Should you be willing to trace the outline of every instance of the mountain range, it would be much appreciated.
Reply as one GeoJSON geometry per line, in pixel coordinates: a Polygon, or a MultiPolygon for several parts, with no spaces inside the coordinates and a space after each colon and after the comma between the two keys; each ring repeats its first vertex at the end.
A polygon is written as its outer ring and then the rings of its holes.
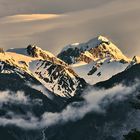
{"type": "Polygon", "coordinates": [[[68,45],[59,52],[57,56],[53,55],[52,53],[42,49],[36,45],[29,45],[24,48],[12,48],[5,51],[1,48],[0,51],[0,88],[1,92],[0,99],[0,138],[7,140],[27,140],[25,139],[34,140],[79,140],[136,140],[140,139],[139,115],[140,103],[139,85],[140,75],[140,57],[136,56],[130,58],[123,53],[114,43],[104,36],[99,36],[84,43],[76,43],[68,45]],[[112,95],[104,94],[102,93],[110,93],[111,91],[112,95]],[[93,101],[89,100],[94,96],[93,101]],[[94,100],[98,98],[98,102],[94,100]],[[96,105],[96,109],[92,108],[96,105]],[[104,110],[103,112],[98,110],[104,110]]]}

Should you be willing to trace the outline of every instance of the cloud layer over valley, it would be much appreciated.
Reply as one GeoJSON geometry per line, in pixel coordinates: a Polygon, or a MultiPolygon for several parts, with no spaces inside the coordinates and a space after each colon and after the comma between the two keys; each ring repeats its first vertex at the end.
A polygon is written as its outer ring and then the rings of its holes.
{"type": "MultiPolygon", "coordinates": [[[[14,112],[10,111],[4,116],[0,116],[0,125],[2,126],[13,125],[21,128],[28,129],[39,129],[46,128],[50,126],[60,124],[64,124],[70,121],[74,122],[79,120],[81,119],[88,114],[92,112],[93,113],[103,115],[107,113],[108,107],[112,104],[115,108],[115,105],[120,104],[120,105],[124,103],[125,110],[128,111],[127,107],[129,103],[129,99],[130,97],[132,101],[134,96],[134,99],[138,93],[136,92],[139,85],[137,81],[133,86],[129,87],[124,86],[120,84],[110,89],[97,89],[95,88],[91,89],[87,89],[83,95],[84,101],[79,102],[75,102],[67,106],[62,112],[58,113],[45,112],[38,118],[31,113],[33,112],[28,112],[27,111],[25,115],[15,114],[14,112]],[[8,119],[7,117],[8,114],[8,119]]],[[[19,92],[11,94],[10,93],[6,91],[7,92],[1,92],[0,97],[0,104],[2,108],[2,104],[13,104],[17,103],[22,104],[29,106],[36,103],[39,105],[40,100],[32,101],[31,101],[29,97],[24,94],[23,92],[19,92]]],[[[117,133],[121,133],[120,130],[124,129],[124,131],[130,130],[133,127],[139,128],[139,116],[140,112],[130,108],[128,114],[128,119],[123,121],[124,125],[120,125],[120,129],[116,129],[114,126],[114,132],[112,132],[112,134],[116,135],[115,131],[120,131],[117,133]],[[129,121],[134,122],[129,125],[129,121]],[[136,114],[134,119],[133,117],[135,113],[136,114]]],[[[108,124],[110,127],[115,124],[108,124]]],[[[119,114],[119,110],[121,113],[121,109],[117,109],[119,114]]],[[[101,129],[106,129],[106,125],[101,129]]]]}

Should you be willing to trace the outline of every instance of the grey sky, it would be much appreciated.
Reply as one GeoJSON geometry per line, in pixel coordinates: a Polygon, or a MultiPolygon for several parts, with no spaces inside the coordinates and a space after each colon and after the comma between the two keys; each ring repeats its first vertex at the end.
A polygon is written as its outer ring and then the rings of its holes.
{"type": "Polygon", "coordinates": [[[23,0],[0,0],[0,46],[6,48],[13,48],[24,47],[31,43],[35,43],[44,49],[48,50],[56,54],[66,45],[71,43],[88,41],[88,40],[101,34],[106,36],[110,39],[129,56],[140,55],[140,46],[139,48],[140,40],[140,17],[139,19],[140,11],[140,0],[23,0]],[[34,14],[53,14],[51,13],[60,15],[61,16],[51,19],[47,19],[45,15],[42,20],[38,19],[37,17],[33,20],[27,21],[25,17],[20,18],[16,15],[28,14],[26,15],[34,14]]]}
{"type": "Polygon", "coordinates": [[[22,13],[22,14],[42,13],[63,13],[77,11],[86,9],[90,8],[94,8],[106,3],[113,1],[114,0],[0,0],[0,15],[3,16],[17,14],[22,13]]]}

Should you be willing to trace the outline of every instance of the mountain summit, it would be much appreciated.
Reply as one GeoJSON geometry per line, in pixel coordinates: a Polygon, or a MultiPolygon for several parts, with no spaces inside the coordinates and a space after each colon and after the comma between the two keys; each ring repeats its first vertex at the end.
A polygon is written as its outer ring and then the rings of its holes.
{"type": "Polygon", "coordinates": [[[32,76],[41,83],[50,91],[57,95],[62,97],[69,98],[73,96],[86,85],[86,82],[81,78],[64,62],[49,52],[42,49],[35,45],[30,45],[26,47],[28,48],[16,49],[10,49],[5,52],[5,54],[1,54],[0,59],[1,57],[1,61],[3,61],[6,63],[10,61],[9,65],[15,66],[22,71],[24,70],[24,71],[32,76]]]}
{"type": "Polygon", "coordinates": [[[84,78],[88,83],[92,84],[109,79],[109,78],[118,73],[125,70],[130,64],[130,63],[135,61],[130,59],[126,56],[123,53],[115,44],[110,41],[106,37],[102,36],[98,36],[98,37],[92,39],[85,43],[77,43],[66,46],[58,55],[58,59],[59,58],[64,61],[72,67],[80,77],[84,78]]]}
{"type": "Polygon", "coordinates": [[[101,59],[110,57],[111,59],[120,60],[128,61],[128,58],[122,53],[120,49],[105,37],[101,36],[95,37],[97,38],[92,39],[85,43],[77,43],[69,45],[65,47],[64,48],[58,55],[58,57],[64,61],[69,64],[73,64],[77,63],[81,61],[86,63],[90,63],[91,61],[95,61],[101,59]]]}

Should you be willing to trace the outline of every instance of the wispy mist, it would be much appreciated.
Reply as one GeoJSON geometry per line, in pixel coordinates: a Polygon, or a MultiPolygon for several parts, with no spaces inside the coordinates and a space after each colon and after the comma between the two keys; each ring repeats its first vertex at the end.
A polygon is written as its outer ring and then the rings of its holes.
{"type": "Polygon", "coordinates": [[[12,103],[17,104],[29,104],[30,102],[30,101],[29,97],[25,96],[24,92],[17,91],[19,92],[16,93],[12,93],[8,91],[4,91],[6,92],[0,92],[0,106],[2,107],[3,104],[8,104],[12,103]]]}
{"type": "MultiPolygon", "coordinates": [[[[118,85],[110,89],[87,89],[84,94],[83,97],[85,101],[79,102],[75,102],[67,106],[62,112],[58,113],[44,112],[40,118],[35,117],[32,113],[27,113],[27,116],[21,115],[17,115],[12,113],[11,118],[0,117],[0,125],[4,126],[9,125],[14,125],[22,128],[29,129],[37,129],[46,128],[53,125],[59,124],[63,124],[68,122],[71,121],[73,122],[81,119],[87,114],[91,112],[102,114],[106,113],[106,107],[110,105],[113,102],[122,102],[126,100],[127,100],[128,96],[135,93],[136,96],[137,92],[135,92],[138,86],[138,84],[135,84],[134,86],[128,87],[122,85],[118,85]],[[25,118],[27,117],[28,119],[26,120],[25,118]]],[[[23,96],[23,93],[21,93],[21,96],[17,96],[17,100],[25,99],[23,101],[26,99],[26,102],[24,102],[26,105],[27,101],[26,97],[23,96]],[[22,97],[23,98],[18,98],[18,97],[22,97]]],[[[6,95],[6,99],[5,102],[10,100],[14,97],[8,97],[8,100],[7,97],[9,95],[6,95]]],[[[3,98],[3,94],[0,94],[0,99],[5,99],[5,95],[3,98]]],[[[16,94],[13,96],[16,97],[16,94]]]]}

